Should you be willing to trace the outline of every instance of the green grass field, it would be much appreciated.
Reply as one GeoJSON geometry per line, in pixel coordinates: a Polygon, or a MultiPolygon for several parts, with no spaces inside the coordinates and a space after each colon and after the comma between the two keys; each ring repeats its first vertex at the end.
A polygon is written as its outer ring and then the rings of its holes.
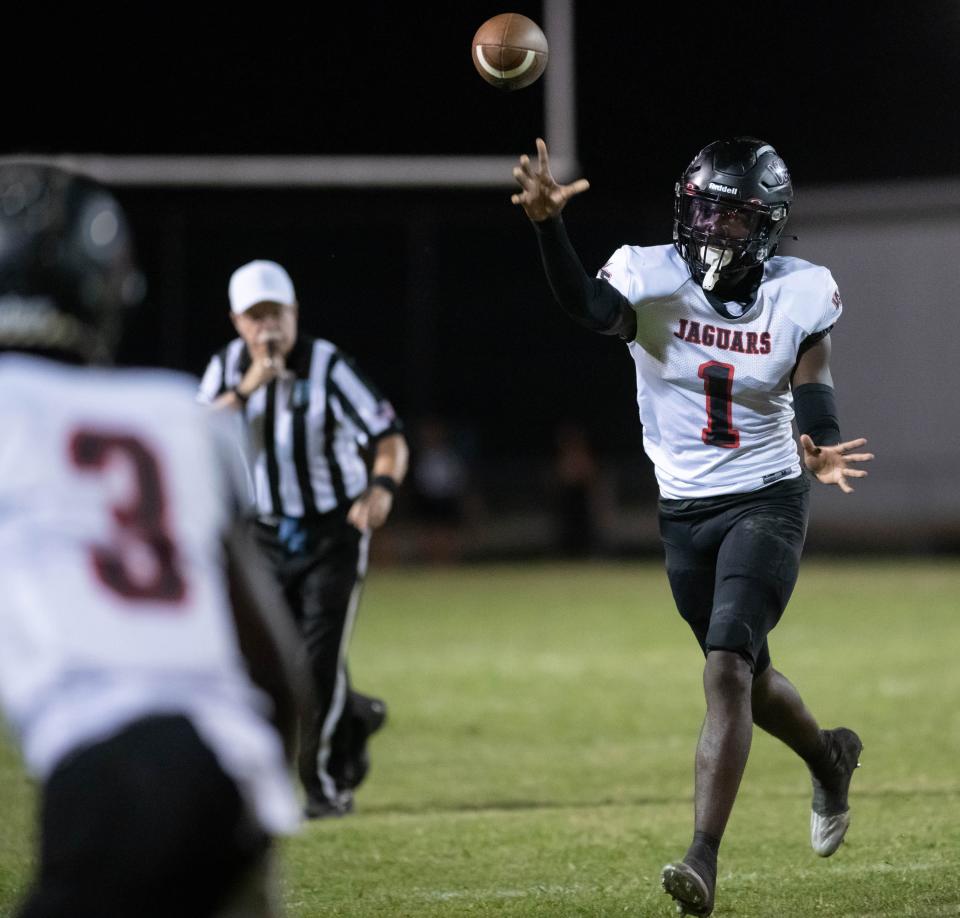
{"type": "MultiPolygon", "coordinates": [[[[388,728],[372,742],[374,766],[349,819],[309,824],[281,849],[282,885],[288,916],[627,916],[670,916],[674,909],[657,884],[661,864],[684,853],[692,828],[692,761],[703,711],[700,652],[675,612],[659,564],[524,565],[432,570],[374,569],[352,647],[353,673],[357,687],[386,697],[392,709],[388,728]]],[[[828,861],[808,849],[809,781],[802,762],[758,730],[743,785],[721,852],[717,916],[960,916],[960,602],[960,564],[955,561],[843,563],[806,562],[791,606],[771,641],[774,661],[796,684],[824,726],[849,725],[859,731],[866,745],[852,791],[853,821],[846,844],[828,861]]],[[[31,866],[33,792],[8,744],[0,747],[0,914],[8,914],[24,888],[31,866]]]]}

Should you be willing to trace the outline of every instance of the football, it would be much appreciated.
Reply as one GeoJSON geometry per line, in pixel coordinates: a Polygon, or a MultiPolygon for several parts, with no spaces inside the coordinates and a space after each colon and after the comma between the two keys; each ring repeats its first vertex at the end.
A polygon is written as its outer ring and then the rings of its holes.
{"type": "Polygon", "coordinates": [[[524,88],[535,82],[543,73],[547,65],[548,51],[547,39],[538,25],[528,17],[515,13],[505,13],[494,16],[483,23],[474,35],[472,46],[472,59],[477,72],[490,84],[502,90],[515,90],[524,88]]]}

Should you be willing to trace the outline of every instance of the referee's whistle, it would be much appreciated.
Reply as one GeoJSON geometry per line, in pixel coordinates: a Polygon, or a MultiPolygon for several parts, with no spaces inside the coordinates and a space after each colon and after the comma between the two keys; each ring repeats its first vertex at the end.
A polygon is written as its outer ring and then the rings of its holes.
{"type": "Polygon", "coordinates": [[[261,334],[260,338],[261,342],[265,343],[267,348],[267,353],[266,366],[269,368],[274,368],[277,348],[281,338],[281,334],[277,331],[266,331],[261,334]]]}

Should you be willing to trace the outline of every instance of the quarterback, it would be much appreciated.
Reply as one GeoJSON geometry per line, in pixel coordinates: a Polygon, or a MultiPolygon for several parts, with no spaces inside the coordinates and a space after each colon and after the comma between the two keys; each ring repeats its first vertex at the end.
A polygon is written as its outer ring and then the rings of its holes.
{"type": "Polygon", "coordinates": [[[524,155],[512,172],[521,189],[512,197],[534,224],[548,282],[563,310],[589,330],[622,337],[634,361],[644,447],[655,468],[660,493],[659,520],[669,582],[679,613],[691,628],[706,657],[703,676],[707,710],[695,756],[695,834],[684,857],[663,867],[661,881],[682,914],[709,916],[714,908],[718,850],[747,761],[754,723],[786,744],[808,765],[812,781],[811,844],[818,856],[831,856],[841,844],[850,822],[848,790],[863,745],[855,732],[843,727],[823,731],[789,680],[772,666],[767,638],[784,611],[796,580],[808,520],[809,476],[849,494],[852,481],[868,474],[857,465],[871,459],[863,438],[842,442],[829,366],[830,334],[844,307],[828,269],[776,252],[794,198],[789,170],[771,145],[749,136],[713,142],[699,152],[676,183],[672,245],[617,248],[595,278],[588,277],[569,239],[560,215],[569,199],[590,187],[584,178],[562,186],[551,176],[546,145],[538,138],[536,160],[524,155]],[[799,451],[792,431],[795,418],[800,435],[799,451]]]}

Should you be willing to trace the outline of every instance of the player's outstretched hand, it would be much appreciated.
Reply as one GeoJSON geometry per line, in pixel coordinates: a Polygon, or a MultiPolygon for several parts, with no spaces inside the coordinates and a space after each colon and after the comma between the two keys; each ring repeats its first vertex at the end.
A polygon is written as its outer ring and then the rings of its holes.
{"type": "Polygon", "coordinates": [[[868,440],[861,438],[832,446],[816,446],[808,434],[803,434],[800,438],[805,466],[821,483],[838,485],[844,493],[852,493],[854,490],[846,479],[867,477],[867,471],[851,467],[850,463],[868,462],[875,457],[870,453],[849,453],[853,449],[857,449],[865,445],[868,440]]]}
{"type": "Polygon", "coordinates": [[[513,204],[522,206],[526,214],[532,221],[539,222],[559,215],[570,198],[588,189],[590,183],[584,179],[579,179],[570,184],[560,185],[550,173],[548,152],[544,140],[538,137],[536,141],[538,157],[535,165],[526,154],[520,156],[519,165],[513,168],[513,176],[521,187],[521,192],[512,195],[511,200],[513,204]]]}

